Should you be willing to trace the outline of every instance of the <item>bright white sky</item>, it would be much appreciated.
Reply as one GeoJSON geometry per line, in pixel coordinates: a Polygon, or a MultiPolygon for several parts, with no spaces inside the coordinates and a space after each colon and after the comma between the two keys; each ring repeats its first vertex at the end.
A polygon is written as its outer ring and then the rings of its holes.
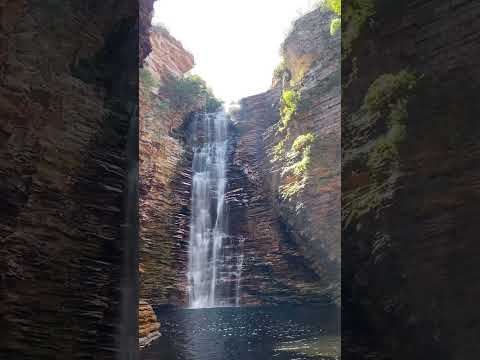
{"type": "Polygon", "coordinates": [[[167,27],[173,37],[181,41],[184,47],[194,55],[196,65],[192,72],[204,78],[216,95],[228,104],[241,98],[266,91],[270,87],[273,70],[280,61],[279,49],[294,19],[299,18],[299,11],[306,11],[312,7],[314,0],[160,0],[155,3],[153,24],[161,23],[167,27]]]}

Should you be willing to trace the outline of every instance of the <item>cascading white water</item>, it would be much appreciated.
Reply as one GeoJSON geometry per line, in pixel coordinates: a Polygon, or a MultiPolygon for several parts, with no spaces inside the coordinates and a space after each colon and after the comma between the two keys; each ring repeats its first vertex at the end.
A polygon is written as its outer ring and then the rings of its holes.
{"type": "Polygon", "coordinates": [[[228,233],[228,225],[225,201],[228,140],[228,120],[224,112],[213,114],[206,114],[196,119],[196,134],[203,134],[202,141],[196,140],[194,144],[192,191],[192,212],[189,245],[188,282],[189,308],[204,308],[228,305],[238,305],[239,287],[243,257],[234,254],[228,249],[232,247],[232,240],[228,233]]]}

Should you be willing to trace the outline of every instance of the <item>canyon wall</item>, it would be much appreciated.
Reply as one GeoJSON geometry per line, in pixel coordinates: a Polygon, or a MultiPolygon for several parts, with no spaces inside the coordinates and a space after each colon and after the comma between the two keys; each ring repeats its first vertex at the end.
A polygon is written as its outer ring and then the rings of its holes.
{"type": "Polygon", "coordinates": [[[0,357],[15,359],[80,359],[95,358],[110,359],[131,357],[136,348],[136,317],[134,312],[125,312],[123,305],[135,303],[135,268],[130,267],[136,260],[128,256],[136,244],[134,226],[135,198],[126,195],[135,191],[135,181],[128,181],[129,176],[134,180],[136,132],[137,81],[138,61],[137,3],[133,1],[88,2],[68,1],[59,2],[3,1],[0,5],[1,46],[0,87],[0,191],[2,202],[0,259],[1,286],[0,309],[3,332],[0,344],[0,357]]]}
{"type": "Polygon", "coordinates": [[[193,67],[194,59],[168,31],[160,27],[154,27],[149,30],[149,41],[152,51],[146,59],[142,71],[148,71],[152,79],[140,78],[139,94],[140,116],[140,134],[139,149],[140,155],[139,180],[140,254],[139,258],[140,276],[139,333],[139,344],[141,349],[160,336],[160,325],[156,317],[153,307],[167,304],[186,305],[186,265],[188,254],[188,246],[191,182],[191,167],[192,155],[186,144],[185,126],[189,113],[198,108],[195,104],[179,112],[167,105],[168,94],[162,94],[159,88],[172,78],[179,78],[193,67]]]}
{"type": "Polygon", "coordinates": [[[262,94],[242,99],[240,110],[234,115],[237,131],[237,146],[234,157],[233,183],[238,183],[239,193],[235,197],[243,196],[243,201],[236,200],[231,206],[236,219],[243,218],[245,223],[241,231],[245,237],[245,261],[242,286],[247,302],[276,303],[280,302],[339,301],[340,287],[340,44],[339,35],[331,36],[329,32],[331,14],[317,9],[298,19],[282,47],[285,64],[274,80],[272,89],[262,94]],[[292,146],[299,137],[315,138],[309,146],[310,156],[307,172],[301,176],[289,174],[292,164],[299,162],[302,154],[292,154],[292,146]],[[300,94],[296,109],[287,127],[281,130],[282,124],[281,113],[283,96],[287,91],[300,94]],[[295,183],[300,183],[296,192],[286,195],[295,183]]]}
{"type": "MultiPolygon", "coordinates": [[[[160,98],[152,88],[141,82],[140,87],[140,236],[140,263],[143,269],[141,288],[141,298],[153,305],[185,302],[186,261],[188,245],[188,235],[191,181],[191,153],[186,151],[182,127],[187,115],[194,108],[183,111],[175,111],[161,106],[160,98]]],[[[170,76],[180,76],[192,68],[194,63],[193,56],[181,47],[180,43],[164,31],[153,30],[150,36],[153,51],[146,60],[146,68],[158,79],[164,79],[170,76]]]]}
{"type": "Polygon", "coordinates": [[[152,26],[151,24],[153,16],[154,4],[155,0],[139,0],[138,3],[138,21],[139,25],[138,28],[139,62],[140,67],[142,67],[144,61],[151,52],[152,49],[150,41],[150,30],[152,26]]]}
{"type": "MultiPolygon", "coordinates": [[[[283,47],[288,70],[298,80],[290,86],[279,82],[268,92],[245,99],[230,128],[229,165],[227,172],[228,182],[226,192],[230,241],[244,249],[243,275],[240,285],[241,301],[242,305],[338,301],[339,287],[339,212],[340,206],[339,177],[339,104],[340,100],[339,53],[339,36],[329,36],[330,14],[317,10],[298,20],[283,47]],[[289,148],[299,135],[314,132],[318,138],[312,146],[313,161],[305,188],[291,199],[283,199],[280,190],[287,180],[279,174],[290,163],[285,159],[274,164],[272,149],[283,138],[289,148]],[[302,92],[303,106],[299,108],[287,136],[278,132],[282,92],[290,87],[302,92]]],[[[154,306],[169,304],[186,306],[186,267],[190,218],[191,165],[192,155],[188,139],[193,135],[191,125],[194,108],[181,112],[173,112],[160,105],[164,94],[153,95],[146,87],[140,86],[141,113],[140,158],[141,265],[142,269],[141,299],[154,306]]],[[[173,37],[164,30],[153,28],[151,35],[152,52],[144,64],[160,83],[181,75],[192,67],[193,59],[173,37]]]]}
{"type": "Polygon", "coordinates": [[[480,313],[474,299],[480,295],[477,269],[479,252],[475,219],[478,215],[478,159],[480,129],[477,121],[480,109],[478,99],[480,76],[478,61],[480,53],[479,24],[480,7],[477,1],[420,1],[399,2],[379,1],[349,1],[344,8],[342,80],[344,91],[342,106],[342,175],[342,280],[345,284],[342,293],[342,328],[344,343],[342,349],[347,358],[368,358],[373,354],[365,354],[362,342],[389,359],[473,359],[479,354],[478,338],[480,313]]]}

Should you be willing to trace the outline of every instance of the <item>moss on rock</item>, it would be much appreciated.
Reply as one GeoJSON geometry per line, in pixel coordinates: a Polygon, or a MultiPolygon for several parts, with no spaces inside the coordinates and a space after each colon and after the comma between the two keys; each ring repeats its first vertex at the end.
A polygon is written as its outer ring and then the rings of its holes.
{"type": "Polygon", "coordinates": [[[389,196],[391,187],[396,178],[400,161],[400,146],[406,137],[406,122],[408,118],[408,101],[417,83],[417,75],[406,70],[402,70],[396,74],[385,74],[376,79],[369,88],[359,113],[363,113],[360,119],[375,119],[375,121],[366,121],[372,126],[378,128],[384,126],[378,122],[384,119],[385,132],[374,141],[370,150],[368,151],[365,164],[372,181],[364,187],[353,190],[346,195],[346,199],[352,198],[352,202],[346,201],[345,214],[348,223],[377,208],[382,204],[383,199],[389,196]]]}
{"type": "Polygon", "coordinates": [[[367,20],[369,18],[375,14],[375,0],[350,0],[345,8],[344,15],[342,16],[345,26],[342,35],[342,57],[345,58],[351,54],[353,43],[358,37],[364,24],[367,20]]]}
{"type": "Polygon", "coordinates": [[[414,74],[406,70],[402,70],[397,74],[385,74],[376,79],[369,88],[365,97],[364,103],[369,113],[374,113],[380,111],[389,110],[389,108],[396,105],[395,99],[401,97],[408,96],[408,92],[415,86],[417,79],[414,74]]]}

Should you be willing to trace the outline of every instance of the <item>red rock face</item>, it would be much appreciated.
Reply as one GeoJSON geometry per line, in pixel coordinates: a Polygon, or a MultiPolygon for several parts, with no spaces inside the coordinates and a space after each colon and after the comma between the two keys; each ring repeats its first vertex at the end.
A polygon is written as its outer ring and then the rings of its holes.
{"type": "Polygon", "coordinates": [[[165,81],[169,75],[170,76],[179,77],[193,68],[194,64],[194,59],[192,55],[184,49],[181,43],[170,35],[168,31],[160,27],[153,27],[150,32],[150,43],[153,50],[146,59],[147,66],[152,69],[153,74],[158,77],[161,81],[165,81]]]}
{"type": "MultiPolygon", "coordinates": [[[[141,284],[140,295],[142,299],[152,305],[158,305],[170,303],[181,305],[186,303],[186,264],[188,244],[188,234],[191,184],[191,155],[185,144],[182,126],[187,118],[187,112],[178,112],[159,107],[151,91],[141,84],[140,89],[140,235],[140,261],[144,270],[141,284]]],[[[151,34],[152,50],[147,60],[147,66],[157,79],[164,79],[181,76],[193,66],[193,57],[165,30],[157,29],[151,34]]]]}
{"type": "Polygon", "coordinates": [[[312,162],[309,172],[309,178],[303,190],[290,200],[282,200],[279,188],[289,180],[279,174],[287,164],[283,161],[274,163],[272,153],[274,147],[283,137],[278,131],[281,85],[265,93],[241,100],[241,111],[237,115],[239,135],[235,159],[247,180],[244,185],[250,201],[247,212],[246,253],[257,259],[258,266],[249,267],[244,280],[246,292],[253,296],[255,287],[265,290],[264,302],[298,301],[316,301],[329,298],[338,300],[340,271],[340,100],[340,48],[338,37],[331,37],[328,31],[329,16],[317,10],[299,19],[283,46],[287,67],[294,79],[302,76],[294,87],[302,93],[302,100],[289,128],[289,135],[286,141],[286,148],[290,147],[297,136],[311,132],[318,137],[312,148],[312,162]],[[273,283],[283,283],[283,291],[274,288],[273,283]],[[271,269],[262,272],[261,266],[271,269]]]}
{"type": "Polygon", "coordinates": [[[241,285],[241,303],[246,305],[263,304],[296,303],[325,300],[326,298],[322,292],[322,281],[312,268],[303,251],[290,235],[292,230],[286,227],[276,208],[271,185],[271,170],[263,138],[268,129],[278,118],[278,108],[271,106],[280,98],[278,89],[254,97],[243,99],[242,110],[238,115],[236,146],[233,156],[233,164],[229,174],[230,187],[227,193],[227,203],[229,207],[229,214],[232,219],[230,229],[231,234],[244,237],[244,261],[241,285]]]}

